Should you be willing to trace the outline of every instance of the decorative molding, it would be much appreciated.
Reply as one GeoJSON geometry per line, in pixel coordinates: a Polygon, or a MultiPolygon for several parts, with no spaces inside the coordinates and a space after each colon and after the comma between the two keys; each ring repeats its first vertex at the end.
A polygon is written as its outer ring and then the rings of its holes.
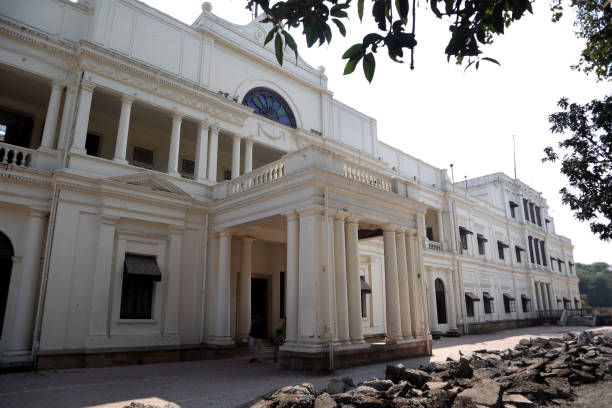
{"type": "Polygon", "coordinates": [[[27,42],[38,48],[43,49],[57,55],[66,56],[73,58],[76,56],[76,46],[53,38],[49,36],[39,32],[0,17],[0,34],[5,36],[14,38],[20,41],[27,42]]]}
{"type": "Polygon", "coordinates": [[[144,172],[142,173],[134,174],[108,178],[110,180],[138,186],[147,187],[153,190],[157,190],[182,195],[189,196],[189,194],[164,178],[150,172],[144,172]]]}

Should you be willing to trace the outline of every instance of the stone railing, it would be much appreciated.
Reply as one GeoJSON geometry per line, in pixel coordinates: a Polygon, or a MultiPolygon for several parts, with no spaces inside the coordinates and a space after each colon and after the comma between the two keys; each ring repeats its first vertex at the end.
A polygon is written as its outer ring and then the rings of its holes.
{"type": "Polygon", "coordinates": [[[351,180],[355,180],[361,183],[386,191],[393,191],[393,182],[391,178],[382,175],[374,171],[350,162],[344,162],[344,177],[345,177],[351,180]]]}
{"type": "Polygon", "coordinates": [[[233,180],[229,181],[229,195],[231,195],[245,191],[246,191],[257,186],[267,184],[275,181],[283,177],[285,173],[284,168],[284,163],[282,159],[264,166],[250,173],[244,175],[233,180]]]}
{"type": "Polygon", "coordinates": [[[22,167],[30,167],[32,158],[34,151],[30,149],[12,145],[4,143],[0,143],[0,164],[11,165],[22,167]]]}
{"type": "Polygon", "coordinates": [[[442,244],[438,242],[432,241],[428,241],[428,247],[425,249],[428,249],[438,251],[442,251],[442,244]]]}

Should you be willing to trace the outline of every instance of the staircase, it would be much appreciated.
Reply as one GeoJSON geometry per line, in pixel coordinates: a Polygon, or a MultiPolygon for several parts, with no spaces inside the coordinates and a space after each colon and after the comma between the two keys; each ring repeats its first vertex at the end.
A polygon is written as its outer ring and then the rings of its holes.
{"type": "Polygon", "coordinates": [[[585,316],[576,315],[572,316],[571,315],[567,317],[567,319],[566,326],[587,326],[591,327],[595,326],[594,317],[594,316],[585,315],[585,316]]]}

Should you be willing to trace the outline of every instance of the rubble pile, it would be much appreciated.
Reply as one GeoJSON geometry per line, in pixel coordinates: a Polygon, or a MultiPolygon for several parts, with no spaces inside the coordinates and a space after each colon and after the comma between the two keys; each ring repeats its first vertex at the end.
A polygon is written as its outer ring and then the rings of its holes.
{"type": "Polygon", "coordinates": [[[514,348],[503,351],[477,350],[468,358],[462,357],[458,362],[450,359],[443,363],[432,363],[418,369],[405,368],[401,363],[386,366],[385,379],[371,379],[356,385],[348,378],[330,380],[328,388],[318,393],[311,384],[283,387],[267,395],[251,408],[400,408],[435,407],[470,408],[491,407],[520,408],[542,406],[556,406],[574,397],[574,387],[603,380],[612,381],[612,333],[598,334],[583,332],[579,334],[568,333],[559,338],[542,338],[522,339],[514,348]]]}

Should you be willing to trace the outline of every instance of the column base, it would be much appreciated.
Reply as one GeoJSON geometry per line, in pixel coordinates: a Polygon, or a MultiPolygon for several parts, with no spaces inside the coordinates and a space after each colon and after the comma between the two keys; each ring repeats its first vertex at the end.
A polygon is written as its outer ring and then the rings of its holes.
{"type": "Polygon", "coordinates": [[[56,149],[51,148],[53,147],[43,146],[42,145],[36,150],[39,151],[50,153],[56,153],[56,149]]]}
{"type": "Polygon", "coordinates": [[[70,148],[69,152],[73,154],[87,155],[86,149],[82,148],[73,147],[71,148],[70,148]]]}
{"type": "Polygon", "coordinates": [[[177,172],[173,171],[169,171],[167,174],[174,177],[181,177],[181,174],[177,172]]]}
{"type": "Polygon", "coordinates": [[[129,164],[127,160],[119,158],[114,158],[113,161],[117,163],[127,165],[129,164]]]}

